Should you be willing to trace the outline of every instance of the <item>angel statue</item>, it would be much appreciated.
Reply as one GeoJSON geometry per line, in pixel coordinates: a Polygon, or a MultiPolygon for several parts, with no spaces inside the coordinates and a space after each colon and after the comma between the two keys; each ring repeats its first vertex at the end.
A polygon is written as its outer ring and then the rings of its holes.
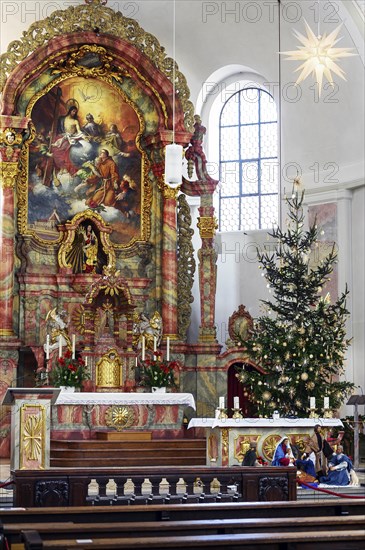
{"type": "Polygon", "coordinates": [[[133,329],[133,346],[138,349],[141,349],[143,336],[145,339],[145,343],[146,349],[154,350],[154,340],[156,337],[156,346],[159,347],[161,342],[163,331],[163,324],[161,315],[156,311],[150,320],[144,313],[135,315],[133,329]]]}
{"type": "MultiPolygon", "coordinates": [[[[62,347],[66,346],[71,352],[72,346],[70,338],[68,334],[67,323],[67,314],[65,310],[61,310],[58,314],[57,308],[53,308],[55,309],[49,311],[46,317],[47,334],[50,334],[50,340],[49,351],[51,352],[59,347],[59,340],[61,337],[61,343],[62,347]]],[[[44,346],[44,350],[46,353],[46,343],[44,346]]]]}

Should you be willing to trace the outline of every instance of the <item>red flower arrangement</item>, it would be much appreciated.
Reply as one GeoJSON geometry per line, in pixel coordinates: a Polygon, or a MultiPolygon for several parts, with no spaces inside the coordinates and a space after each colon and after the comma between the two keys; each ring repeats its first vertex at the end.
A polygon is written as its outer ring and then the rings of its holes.
{"type": "Polygon", "coordinates": [[[176,383],[174,374],[174,370],[179,367],[177,361],[165,361],[161,352],[155,350],[154,355],[155,359],[147,359],[142,362],[141,384],[142,386],[157,387],[176,387],[176,383]]]}
{"type": "Polygon", "coordinates": [[[262,466],[268,466],[268,462],[263,459],[263,457],[259,456],[257,458],[258,463],[262,466]]]}
{"type": "Polygon", "coordinates": [[[88,380],[90,376],[84,361],[82,358],[72,359],[72,354],[70,350],[67,350],[63,357],[59,357],[56,362],[56,366],[49,373],[50,382],[57,387],[64,386],[81,388],[83,381],[88,380]]]}

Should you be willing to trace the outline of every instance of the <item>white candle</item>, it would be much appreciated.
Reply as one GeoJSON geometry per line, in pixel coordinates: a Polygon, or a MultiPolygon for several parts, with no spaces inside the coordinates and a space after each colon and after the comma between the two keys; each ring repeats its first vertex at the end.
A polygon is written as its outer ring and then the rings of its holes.
{"type": "Polygon", "coordinates": [[[74,333],[72,336],[72,359],[75,359],[76,344],[76,340],[75,335],[74,333]]]}
{"type": "Polygon", "coordinates": [[[169,361],[170,359],[170,339],[171,338],[167,337],[166,342],[166,360],[169,361]]]}
{"type": "Polygon", "coordinates": [[[84,363],[85,361],[85,367],[87,367],[88,363],[88,356],[85,356],[84,363]]]}
{"type": "Polygon", "coordinates": [[[310,397],[310,409],[315,409],[315,397],[310,397]]]}
{"type": "Polygon", "coordinates": [[[50,336],[51,335],[47,334],[46,339],[46,359],[49,360],[50,348],[50,336]]]}
{"type": "Polygon", "coordinates": [[[329,409],[329,397],[324,397],[324,409],[329,409]]]}
{"type": "Polygon", "coordinates": [[[61,334],[59,337],[59,358],[63,357],[62,356],[62,343],[61,334]]]}
{"type": "Polygon", "coordinates": [[[136,355],[135,360],[135,367],[139,366],[138,365],[138,359],[136,355]]]}
{"type": "Polygon", "coordinates": [[[157,349],[157,339],[158,338],[154,337],[154,344],[153,351],[155,352],[157,349]]]}
{"type": "Polygon", "coordinates": [[[146,337],[142,336],[142,361],[146,360],[145,359],[145,338],[146,337]]]}
{"type": "Polygon", "coordinates": [[[234,407],[235,409],[239,409],[239,398],[238,396],[234,396],[234,407]]]}
{"type": "Polygon", "coordinates": [[[224,396],[220,396],[222,397],[219,397],[219,407],[220,409],[224,409],[225,407],[225,400],[224,396]]]}

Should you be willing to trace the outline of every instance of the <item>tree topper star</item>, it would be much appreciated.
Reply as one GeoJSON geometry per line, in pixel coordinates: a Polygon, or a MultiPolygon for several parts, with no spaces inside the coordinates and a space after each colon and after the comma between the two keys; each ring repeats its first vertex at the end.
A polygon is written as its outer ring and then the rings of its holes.
{"type": "Polygon", "coordinates": [[[330,84],[333,84],[332,71],[342,79],[346,80],[344,71],[336,64],[337,59],[357,55],[352,52],[353,48],[336,48],[334,47],[343,37],[337,38],[339,32],[341,28],[341,24],[329,34],[324,33],[323,36],[316,36],[310,27],[306,20],[304,19],[307,35],[306,37],[297,31],[293,31],[295,36],[303,46],[298,46],[297,50],[292,51],[278,52],[282,54],[290,55],[286,60],[297,60],[305,62],[297,68],[295,72],[302,70],[295,84],[299,84],[311,74],[315,75],[319,90],[319,96],[321,95],[323,76],[324,75],[330,84]]]}

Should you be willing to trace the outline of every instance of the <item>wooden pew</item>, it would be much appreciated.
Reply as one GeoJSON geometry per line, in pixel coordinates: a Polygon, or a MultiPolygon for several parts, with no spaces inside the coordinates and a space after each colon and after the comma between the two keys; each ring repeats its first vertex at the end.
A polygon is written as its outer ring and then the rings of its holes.
{"type": "Polygon", "coordinates": [[[148,521],[162,521],[204,519],[260,518],[333,516],[365,514],[365,499],[322,499],[313,501],[255,502],[242,502],[207,504],[206,503],[177,505],[173,504],[161,505],[106,506],[94,507],[83,506],[79,507],[60,507],[13,509],[6,509],[0,510],[0,519],[4,524],[19,523],[40,523],[69,521],[74,523],[83,522],[87,523],[121,521],[141,522],[148,521]]]}
{"type": "Polygon", "coordinates": [[[324,530],[312,532],[296,532],[274,533],[269,532],[245,534],[229,534],[174,536],[139,537],[134,539],[129,537],[88,539],[82,538],[71,540],[64,539],[43,541],[37,531],[23,531],[23,537],[26,550],[72,550],[76,548],[80,550],[86,550],[90,548],[96,548],[104,550],[116,550],[157,548],[161,550],[171,548],[188,548],[192,550],[197,550],[203,548],[228,548],[235,549],[247,547],[251,549],[280,550],[344,550],[363,550],[365,539],[365,534],[363,530],[349,530],[341,531],[324,530]]]}

